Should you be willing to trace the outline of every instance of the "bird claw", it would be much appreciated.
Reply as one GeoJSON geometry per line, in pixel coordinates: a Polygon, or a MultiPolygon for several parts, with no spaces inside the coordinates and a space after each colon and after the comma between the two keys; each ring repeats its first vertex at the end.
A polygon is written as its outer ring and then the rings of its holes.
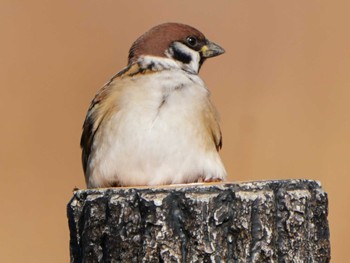
{"type": "Polygon", "coordinates": [[[203,177],[199,177],[197,181],[199,183],[209,183],[218,182],[222,182],[223,180],[219,178],[212,178],[204,179],[203,177]]]}

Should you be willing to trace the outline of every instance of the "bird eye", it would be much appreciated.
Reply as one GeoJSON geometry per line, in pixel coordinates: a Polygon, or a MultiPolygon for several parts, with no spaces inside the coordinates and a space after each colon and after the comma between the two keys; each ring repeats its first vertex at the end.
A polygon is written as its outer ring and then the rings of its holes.
{"type": "Polygon", "coordinates": [[[186,37],[188,38],[186,39],[188,44],[193,47],[194,46],[197,44],[197,38],[193,36],[188,36],[190,37],[186,37]]]}

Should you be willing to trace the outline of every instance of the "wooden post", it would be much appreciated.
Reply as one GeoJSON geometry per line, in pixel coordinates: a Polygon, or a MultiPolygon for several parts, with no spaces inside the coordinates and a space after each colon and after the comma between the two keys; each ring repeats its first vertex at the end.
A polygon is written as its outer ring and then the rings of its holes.
{"type": "Polygon", "coordinates": [[[70,252],[71,262],[183,262],[330,262],[329,228],[327,219],[328,209],[327,195],[318,182],[309,180],[286,180],[284,181],[268,181],[237,183],[205,184],[183,185],[166,187],[93,189],[76,191],[68,206],[68,213],[70,232],[70,252]]]}

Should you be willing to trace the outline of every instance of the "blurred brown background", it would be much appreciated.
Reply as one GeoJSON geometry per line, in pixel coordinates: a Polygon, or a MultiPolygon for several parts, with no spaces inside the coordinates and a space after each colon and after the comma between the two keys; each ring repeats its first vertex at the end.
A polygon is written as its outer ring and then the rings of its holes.
{"type": "Polygon", "coordinates": [[[81,166],[79,143],[82,123],[88,106],[96,91],[115,73],[125,66],[129,47],[138,36],[154,25],[168,21],[188,23],[204,32],[208,38],[221,45],[228,51],[223,56],[207,61],[200,74],[212,91],[213,99],[221,115],[224,144],[222,155],[232,181],[271,179],[304,178],[319,180],[329,195],[332,250],[333,262],[347,262],[350,231],[349,222],[350,184],[350,101],[350,42],[349,19],[350,1],[304,0],[282,1],[258,0],[208,1],[115,1],[109,0],[41,1],[0,0],[0,111],[1,115],[0,146],[0,172],[1,180],[0,203],[0,262],[69,262],[69,236],[66,215],[66,205],[72,195],[73,187],[85,188],[81,166]]]}

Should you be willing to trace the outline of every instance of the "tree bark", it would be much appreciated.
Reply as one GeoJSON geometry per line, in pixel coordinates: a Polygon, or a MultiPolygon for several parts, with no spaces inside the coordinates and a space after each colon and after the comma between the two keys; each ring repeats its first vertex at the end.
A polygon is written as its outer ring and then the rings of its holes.
{"type": "Polygon", "coordinates": [[[70,232],[70,252],[71,262],[223,262],[330,262],[329,228],[327,219],[328,209],[327,195],[318,182],[309,180],[286,180],[237,183],[201,184],[182,185],[166,187],[93,189],[76,191],[68,206],[68,213],[70,232]]]}

